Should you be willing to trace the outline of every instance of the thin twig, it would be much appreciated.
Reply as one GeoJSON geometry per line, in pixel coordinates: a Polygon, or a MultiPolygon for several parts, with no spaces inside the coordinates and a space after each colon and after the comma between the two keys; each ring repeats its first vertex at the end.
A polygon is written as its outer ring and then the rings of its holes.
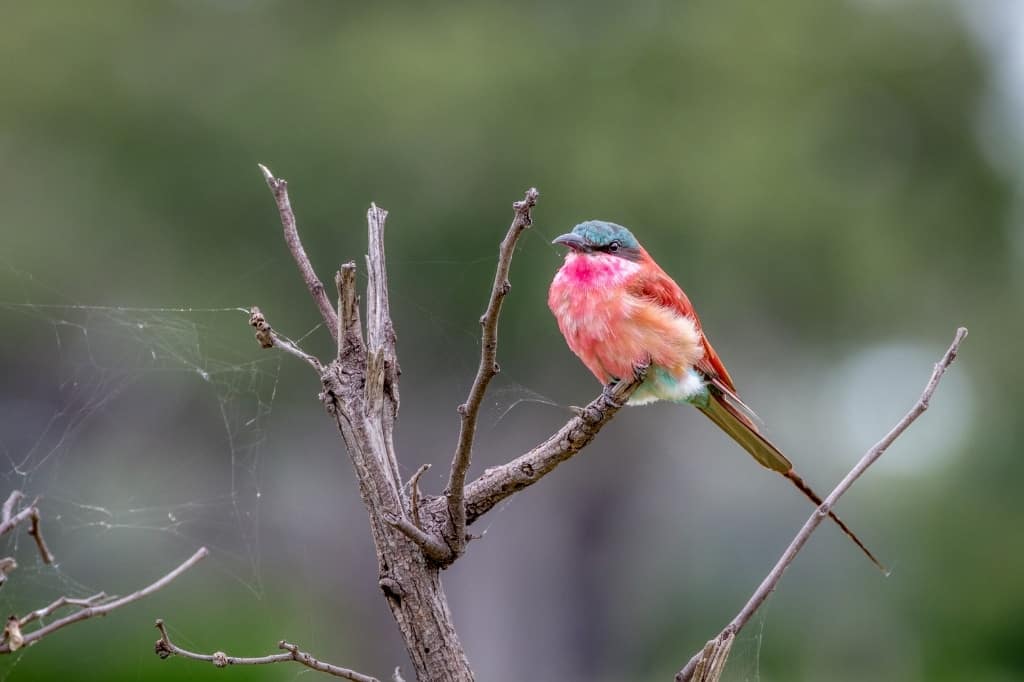
{"type": "MultiPolygon", "coordinates": [[[[28,646],[56,631],[70,625],[93,617],[106,615],[114,610],[146,597],[155,592],[165,587],[209,554],[208,550],[203,546],[194,553],[191,557],[176,568],[152,584],[128,595],[105,603],[89,606],[50,623],[21,637],[20,646],[28,646]]],[[[0,655],[12,652],[10,637],[0,645],[0,655]]]]}
{"type": "Polygon", "coordinates": [[[499,247],[499,255],[493,284],[487,308],[480,320],[482,328],[480,363],[466,401],[458,409],[461,419],[460,433],[453,459],[447,487],[448,510],[453,524],[453,550],[459,555],[465,547],[467,519],[465,501],[465,482],[470,465],[479,409],[489,383],[499,370],[496,360],[498,321],[503,300],[510,290],[509,274],[511,262],[517,242],[522,232],[532,224],[532,209],[536,204],[539,194],[536,188],[529,188],[523,200],[514,203],[514,217],[506,235],[499,247]]]}
{"type": "MultiPolygon", "coordinates": [[[[810,517],[794,538],[776,564],[738,614],[709,645],[715,642],[725,643],[741,630],[775,589],[785,571],[794,560],[813,532],[827,517],[838,500],[857,480],[929,406],[929,402],[946,370],[956,358],[960,346],[969,331],[961,326],[957,331],[951,345],[934,367],[931,375],[920,397],[911,409],[881,440],[868,450],[852,470],[848,473],[810,517]]],[[[698,664],[710,650],[707,645],[704,650],[693,656],[675,677],[676,682],[689,682],[693,677],[698,664]]],[[[716,647],[710,646],[712,655],[716,647]]]]}
{"type": "Polygon", "coordinates": [[[337,343],[337,317],[326,293],[324,286],[317,276],[299,238],[296,221],[287,190],[287,181],[281,178],[276,178],[266,166],[259,164],[260,169],[273,195],[278,208],[286,242],[293,257],[329,331],[337,343]]]}
{"type": "Polygon", "coordinates": [[[323,366],[319,359],[312,355],[305,352],[292,341],[274,331],[259,307],[253,306],[250,310],[250,317],[249,324],[256,329],[255,337],[263,348],[276,347],[296,357],[310,365],[320,376],[323,372],[323,366]]]}
{"type": "Polygon", "coordinates": [[[377,678],[321,661],[309,654],[300,650],[298,646],[283,640],[277,646],[288,653],[266,655],[262,657],[243,657],[231,656],[219,651],[212,654],[199,654],[182,648],[171,642],[163,620],[159,618],[155,624],[161,635],[155,645],[155,652],[160,658],[165,659],[174,655],[201,661],[211,662],[215,667],[222,668],[231,665],[261,665],[286,662],[296,662],[312,669],[354,682],[380,682],[377,678]]]}
{"type": "Polygon", "coordinates": [[[54,558],[47,545],[40,529],[40,516],[37,508],[34,504],[31,508],[31,523],[29,532],[36,544],[39,553],[43,562],[47,564],[53,564],[54,558]]]}
{"type": "Polygon", "coordinates": [[[111,598],[105,592],[101,592],[88,598],[73,598],[62,596],[47,606],[28,613],[19,619],[19,625],[23,627],[34,620],[46,618],[54,612],[59,609],[66,606],[73,606],[81,608],[85,608],[98,605],[111,598]]]}

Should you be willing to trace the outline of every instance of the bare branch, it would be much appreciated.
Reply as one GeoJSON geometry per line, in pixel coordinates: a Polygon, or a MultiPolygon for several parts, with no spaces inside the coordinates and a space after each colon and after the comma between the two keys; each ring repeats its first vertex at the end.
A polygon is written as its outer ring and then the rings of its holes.
{"type": "Polygon", "coordinates": [[[51,565],[54,561],[54,557],[47,546],[40,529],[40,516],[37,507],[31,506],[31,524],[28,532],[33,538],[37,546],[38,551],[43,562],[51,565]]]}
{"type": "MultiPolygon", "coordinates": [[[[176,568],[152,584],[126,596],[99,604],[86,606],[75,612],[22,636],[20,646],[28,646],[62,628],[93,617],[106,615],[114,610],[144,598],[165,587],[208,555],[208,550],[202,546],[191,557],[176,568]]],[[[0,655],[15,651],[19,646],[12,646],[13,639],[10,635],[0,646],[0,655]]],[[[71,600],[64,603],[72,604],[71,600]]]]}
{"type": "Polygon", "coordinates": [[[489,383],[499,370],[496,360],[498,321],[503,300],[510,290],[509,274],[511,262],[517,242],[523,231],[532,225],[532,209],[536,204],[539,194],[536,188],[529,188],[523,200],[514,203],[514,217],[506,235],[499,247],[499,255],[493,284],[487,308],[480,320],[482,330],[480,363],[466,402],[459,406],[458,410],[461,416],[460,432],[446,491],[449,513],[453,523],[453,549],[457,555],[464,551],[467,520],[465,500],[465,482],[470,464],[479,408],[489,383]]]}
{"type": "Polygon", "coordinates": [[[59,598],[47,606],[28,613],[19,619],[19,625],[23,627],[34,620],[46,618],[54,612],[59,609],[66,606],[74,606],[82,608],[98,605],[111,598],[105,592],[101,592],[88,598],[71,598],[64,596],[59,598]]]}
{"type": "MultiPolygon", "coordinates": [[[[20,501],[25,497],[21,491],[15,490],[9,496],[3,505],[0,514],[3,518],[0,522],[0,536],[7,534],[20,524],[29,521],[30,525],[28,533],[33,537],[42,561],[47,564],[53,564],[54,557],[47,546],[40,529],[40,516],[36,504],[38,500],[34,500],[31,505],[12,515],[14,509],[20,501]]],[[[5,579],[6,573],[15,568],[17,564],[11,565],[5,561],[5,567],[9,571],[3,571],[0,580],[1,585],[5,579]]]]}
{"type": "MultiPolygon", "coordinates": [[[[951,345],[934,367],[931,375],[920,397],[911,409],[881,440],[868,450],[856,465],[841,481],[805,523],[773,568],[738,614],[715,639],[710,641],[703,651],[693,656],[675,677],[676,682],[688,682],[693,679],[698,664],[708,656],[713,655],[743,628],[776,587],[785,571],[794,560],[813,532],[829,514],[838,500],[917,418],[928,409],[930,400],[946,370],[956,358],[961,344],[969,331],[961,326],[957,331],[951,345]]],[[[718,670],[725,665],[723,658],[718,670]]]]}
{"type": "Polygon", "coordinates": [[[250,310],[250,317],[249,324],[257,330],[255,336],[257,340],[263,348],[276,347],[296,357],[310,365],[319,375],[323,373],[323,367],[319,359],[305,352],[289,339],[277,333],[267,321],[259,307],[253,306],[250,310]]]}
{"type": "Polygon", "coordinates": [[[323,662],[309,654],[300,650],[298,646],[282,640],[277,647],[288,652],[260,657],[243,657],[231,656],[219,651],[212,654],[202,654],[191,652],[172,643],[162,619],[158,619],[155,624],[161,635],[155,645],[155,652],[160,658],[165,659],[174,655],[201,661],[211,662],[215,667],[222,668],[232,665],[261,665],[286,662],[296,662],[317,671],[355,682],[380,682],[377,678],[371,677],[346,668],[323,662]]]}
{"type": "Polygon", "coordinates": [[[420,547],[428,558],[440,564],[449,564],[453,558],[451,549],[442,539],[423,530],[404,517],[390,515],[385,517],[386,522],[398,530],[420,547]]]}
{"type": "Polygon", "coordinates": [[[260,169],[273,195],[278,208],[286,242],[327,327],[337,343],[337,316],[328,298],[324,286],[317,276],[300,240],[293,210],[290,204],[286,180],[274,177],[266,166],[259,164],[260,169]]]}
{"type": "MultiPolygon", "coordinates": [[[[532,485],[587,446],[620,409],[643,380],[647,367],[639,367],[631,379],[620,381],[606,389],[585,407],[576,409],[577,414],[555,433],[528,452],[502,465],[488,469],[480,476],[465,486],[466,523],[471,524],[510,496],[532,485]]],[[[447,505],[445,497],[431,499],[424,507],[424,512],[432,518],[445,514],[447,505]]]]}

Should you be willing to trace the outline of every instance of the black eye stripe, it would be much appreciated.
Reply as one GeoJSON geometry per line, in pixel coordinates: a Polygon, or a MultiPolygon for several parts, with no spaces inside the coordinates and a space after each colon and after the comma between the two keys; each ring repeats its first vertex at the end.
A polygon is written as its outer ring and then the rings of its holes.
{"type": "Polygon", "coordinates": [[[605,253],[631,261],[639,261],[641,257],[639,248],[630,246],[624,246],[620,240],[613,240],[602,246],[596,245],[590,248],[595,252],[605,253]]]}

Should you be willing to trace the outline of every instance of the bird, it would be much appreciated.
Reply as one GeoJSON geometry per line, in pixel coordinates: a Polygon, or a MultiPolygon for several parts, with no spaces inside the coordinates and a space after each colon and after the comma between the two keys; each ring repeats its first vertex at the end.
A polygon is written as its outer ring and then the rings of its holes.
{"type": "MultiPolygon", "coordinates": [[[[640,405],[661,401],[692,404],[732,438],[760,464],[788,479],[808,498],[820,507],[823,499],[797,474],[790,460],[758,429],[756,415],[741,399],[730,374],[709,341],[694,308],[684,291],[653,259],[627,227],[603,220],[590,220],[576,225],[569,233],[558,236],[552,243],[569,248],[549,288],[548,304],[570,349],[603,385],[633,376],[636,368],[646,366],[644,378],[628,399],[628,405],[640,405]]],[[[829,516],[875,565],[887,573],[883,565],[848,526],[831,510],[829,516]]]]}

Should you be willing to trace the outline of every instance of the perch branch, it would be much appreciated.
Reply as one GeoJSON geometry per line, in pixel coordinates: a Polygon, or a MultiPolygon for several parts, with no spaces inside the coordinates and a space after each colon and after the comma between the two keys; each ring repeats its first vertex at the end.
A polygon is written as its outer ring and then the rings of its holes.
{"type": "MultiPolygon", "coordinates": [[[[77,611],[24,635],[18,634],[19,643],[12,647],[15,639],[11,632],[11,623],[8,621],[7,637],[0,647],[0,654],[10,653],[21,646],[30,645],[52,633],[67,626],[93,617],[106,615],[114,610],[146,597],[165,587],[208,555],[208,550],[203,546],[183,563],[152,584],[131,594],[99,604],[85,606],[77,611]]],[[[70,600],[64,603],[71,604],[70,600]]]]}
{"type": "Polygon", "coordinates": [[[489,383],[499,370],[496,360],[498,321],[503,300],[510,290],[509,274],[511,262],[517,242],[523,231],[532,224],[532,209],[536,204],[539,194],[535,188],[530,188],[526,193],[524,199],[513,204],[514,217],[506,235],[499,247],[499,255],[493,284],[487,308],[480,320],[482,330],[480,363],[466,401],[457,409],[461,417],[461,425],[446,492],[448,501],[448,508],[453,524],[453,550],[459,555],[465,547],[467,518],[465,499],[465,483],[472,456],[472,450],[479,409],[489,383]]]}
{"type": "MultiPolygon", "coordinates": [[[[465,486],[466,524],[471,524],[510,496],[532,485],[587,446],[602,428],[619,411],[646,375],[646,367],[638,367],[633,377],[605,388],[602,393],[585,407],[576,410],[577,414],[555,433],[528,452],[502,465],[488,469],[480,476],[465,486]]],[[[425,515],[435,518],[446,513],[445,497],[431,499],[424,507],[425,515]]]]}
{"type": "MultiPolygon", "coordinates": [[[[829,514],[838,500],[917,418],[928,409],[931,398],[946,370],[956,358],[960,345],[969,332],[963,327],[957,329],[953,342],[936,365],[922,393],[912,408],[882,439],[871,448],[842,480],[810,517],[794,538],[776,564],[738,614],[714,640],[710,640],[703,651],[693,656],[675,677],[676,682],[690,682],[699,664],[706,659],[721,658],[720,650],[730,645],[732,639],[747,623],[777,586],[783,574],[799,553],[813,532],[829,514]]],[[[723,660],[715,666],[719,671],[724,664],[723,660]]]]}
{"type": "Polygon", "coordinates": [[[321,661],[309,654],[300,650],[298,646],[283,640],[277,646],[288,653],[267,655],[262,657],[243,657],[231,656],[219,651],[209,655],[191,652],[172,643],[162,619],[158,619],[155,624],[161,635],[155,645],[155,652],[162,660],[174,655],[201,661],[211,662],[215,667],[222,668],[231,665],[261,665],[294,661],[312,669],[354,682],[380,682],[376,678],[321,661]]]}
{"type": "Polygon", "coordinates": [[[278,208],[286,242],[293,257],[328,329],[337,343],[337,317],[326,293],[324,286],[317,276],[299,238],[295,216],[291,206],[287,188],[287,181],[281,178],[276,178],[266,166],[259,164],[260,169],[273,195],[278,208]]]}
{"type": "Polygon", "coordinates": [[[319,359],[305,352],[289,339],[277,333],[266,320],[259,307],[253,306],[250,310],[250,318],[249,323],[256,331],[255,337],[263,348],[276,347],[296,357],[310,365],[319,375],[323,373],[323,367],[319,359]]]}

